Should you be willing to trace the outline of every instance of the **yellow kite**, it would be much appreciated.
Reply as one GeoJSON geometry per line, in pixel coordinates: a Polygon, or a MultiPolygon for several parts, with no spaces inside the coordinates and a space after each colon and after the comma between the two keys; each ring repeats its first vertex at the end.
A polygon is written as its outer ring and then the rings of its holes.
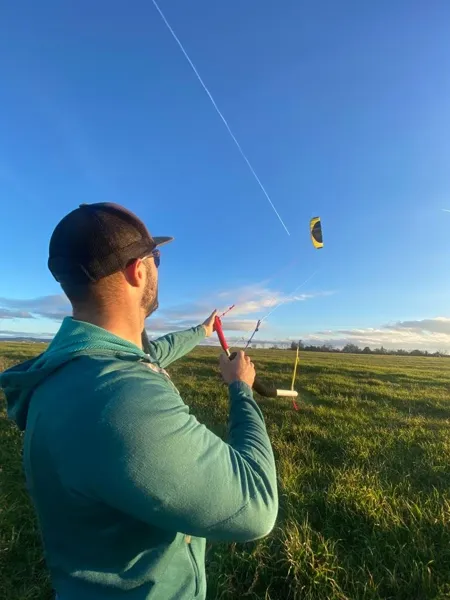
{"type": "Polygon", "coordinates": [[[320,217],[316,217],[310,220],[310,229],[312,242],[315,248],[318,249],[323,248],[324,244],[323,243],[322,230],[320,217]]]}

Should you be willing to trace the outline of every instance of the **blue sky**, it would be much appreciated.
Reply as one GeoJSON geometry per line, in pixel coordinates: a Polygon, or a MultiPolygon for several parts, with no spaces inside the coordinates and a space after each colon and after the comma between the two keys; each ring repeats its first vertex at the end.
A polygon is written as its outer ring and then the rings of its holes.
{"type": "Polygon", "coordinates": [[[219,2],[160,0],[160,5],[214,97],[292,234],[287,236],[203,90],[150,0],[64,3],[54,0],[5,3],[0,14],[0,184],[2,277],[0,283],[0,332],[54,333],[68,307],[46,267],[48,240],[57,221],[81,202],[112,201],[126,205],[144,219],[152,233],[174,235],[177,242],[164,249],[160,277],[160,310],[147,324],[154,333],[195,323],[211,309],[237,304],[226,323],[232,337],[245,337],[255,321],[317,271],[313,278],[266,321],[260,339],[304,339],[450,349],[450,284],[447,276],[450,252],[450,210],[450,35],[450,4],[444,0],[428,2],[390,2],[259,0],[219,2]],[[316,252],[309,241],[308,219],[321,215],[326,248],[316,252]]]}

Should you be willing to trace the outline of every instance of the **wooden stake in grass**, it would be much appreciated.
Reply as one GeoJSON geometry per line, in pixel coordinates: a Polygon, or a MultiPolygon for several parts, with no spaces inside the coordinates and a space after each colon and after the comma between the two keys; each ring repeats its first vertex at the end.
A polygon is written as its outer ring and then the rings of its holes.
{"type": "Polygon", "coordinates": [[[297,345],[296,353],[296,357],[294,367],[293,375],[292,379],[291,390],[294,390],[295,379],[296,379],[297,368],[299,361],[299,349],[297,345]]]}
{"type": "MultiPolygon", "coordinates": [[[[297,367],[299,363],[299,348],[297,344],[295,363],[294,366],[292,381],[291,388],[292,392],[294,389],[295,382],[297,370],[297,367]]],[[[299,410],[299,408],[294,397],[293,402],[293,406],[295,410],[299,410]]]]}

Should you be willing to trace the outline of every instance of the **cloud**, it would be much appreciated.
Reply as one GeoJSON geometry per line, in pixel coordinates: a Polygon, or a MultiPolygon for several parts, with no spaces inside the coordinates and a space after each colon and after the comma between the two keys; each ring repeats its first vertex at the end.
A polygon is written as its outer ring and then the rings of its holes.
{"type": "Polygon", "coordinates": [[[253,285],[245,286],[239,289],[218,294],[218,298],[224,300],[228,299],[235,304],[235,308],[232,314],[241,316],[251,314],[266,313],[281,303],[291,303],[309,300],[318,297],[332,294],[333,292],[327,292],[307,293],[291,295],[264,286],[258,285],[253,285]]]}
{"type": "Polygon", "coordinates": [[[404,329],[410,331],[415,331],[437,333],[441,333],[450,335],[450,318],[442,317],[437,317],[433,319],[427,319],[412,321],[406,321],[398,322],[393,325],[387,325],[387,329],[400,330],[404,329]]]}
{"type": "Polygon", "coordinates": [[[51,295],[28,299],[15,299],[0,297],[0,318],[27,318],[42,317],[57,321],[61,321],[63,318],[71,313],[71,307],[69,302],[65,295],[60,294],[58,295],[51,295]],[[9,313],[15,313],[14,317],[1,316],[3,310],[5,315],[9,313]]]}
{"type": "MultiPolygon", "coordinates": [[[[184,321],[170,322],[164,319],[160,319],[150,318],[146,323],[146,329],[149,334],[153,336],[161,334],[183,330],[191,327],[196,324],[189,320],[184,321]]],[[[256,322],[253,320],[231,320],[226,322],[226,331],[237,331],[248,332],[254,329],[256,322]]]]}
{"type": "Polygon", "coordinates": [[[218,292],[202,299],[201,301],[195,300],[165,308],[161,308],[155,316],[150,318],[146,325],[148,332],[152,335],[185,329],[201,322],[208,316],[213,308],[217,308],[219,314],[226,311],[231,304],[235,305],[223,323],[225,331],[230,332],[235,331],[252,332],[258,319],[263,317],[273,308],[282,303],[290,303],[306,301],[317,297],[329,295],[334,292],[321,292],[305,294],[289,295],[262,285],[261,284],[243,286],[236,289],[218,292]]]}
{"type": "Polygon", "coordinates": [[[212,308],[216,307],[221,312],[225,311],[231,304],[235,305],[229,317],[244,317],[248,315],[254,315],[255,319],[262,317],[278,305],[284,303],[290,303],[306,301],[319,297],[334,294],[331,291],[291,295],[260,285],[249,285],[236,289],[216,293],[201,301],[194,301],[178,305],[159,311],[170,321],[204,319],[212,308]]]}
{"type": "Polygon", "coordinates": [[[50,341],[54,337],[55,333],[46,332],[36,333],[32,332],[7,330],[0,330],[0,334],[3,338],[3,341],[7,341],[7,339],[27,339],[40,341],[43,340],[50,341]]]}
{"type": "MultiPolygon", "coordinates": [[[[150,336],[155,337],[168,332],[186,329],[203,321],[215,305],[220,310],[226,310],[234,301],[236,306],[224,321],[225,331],[230,332],[229,341],[234,345],[240,345],[254,329],[256,321],[281,302],[301,302],[328,295],[334,292],[324,292],[304,294],[291,297],[279,291],[260,286],[247,286],[234,290],[215,294],[201,302],[194,301],[161,310],[147,321],[146,326],[150,336]],[[242,332],[241,336],[232,333],[242,332]]],[[[301,339],[306,343],[332,345],[336,347],[342,347],[348,343],[375,348],[383,346],[389,349],[421,349],[431,351],[450,351],[450,317],[439,316],[432,318],[399,321],[374,327],[362,328],[345,328],[295,333],[284,339],[276,338],[275,329],[267,320],[260,328],[267,331],[255,339],[255,344],[288,344],[293,340],[301,339]],[[274,337],[270,338],[273,331],[274,337]]],[[[71,312],[70,304],[64,294],[25,299],[0,298],[0,318],[10,321],[41,318],[51,319],[58,323],[71,312]]],[[[22,337],[53,337],[53,333],[33,333],[5,329],[0,331],[0,335],[22,337]]],[[[204,343],[217,344],[215,336],[204,343]]]]}
{"type": "Polygon", "coordinates": [[[31,313],[26,311],[9,309],[0,307],[0,319],[25,319],[34,318],[32,314],[31,313]]]}
{"type": "MultiPolygon", "coordinates": [[[[291,296],[285,293],[260,284],[243,286],[236,289],[219,292],[204,298],[200,301],[195,300],[166,308],[161,308],[146,324],[148,331],[153,335],[186,329],[203,321],[215,306],[222,313],[233,303],[235,307],[224,321],[224,330],[231,331],[252,332],[258,319],[280,304],[308,301],[318,297],[332,294],[333,292],[304,293],[291,296]]],[[[33,318],[45,318],[58,322],[71,313],[70,303],[64,294],[58,294],[26,299],[17,299],[0,297],[0,318],[20,319],[33,318]]]]}
{"type": "Polygon", "coordinates": [[[450,350],[450,317],[437,317],[422,320],[404,321],[373,328],[363,328],[328,330],[297,336],[307,343],[331,344],[337,347],[341,347],[348,343],[356,344],[361,347],[368,346],[373,348],[383,346],[389,349],[403,349],[407,350],[420,349],[431,351],[450,350]]]}
{"type": "Polygon", "coordinates": [[[225,325],[226,331],[241,331],[246,332],[250,331],[254,329],[256,324],[255,320],[228,320],[225,325]]]}

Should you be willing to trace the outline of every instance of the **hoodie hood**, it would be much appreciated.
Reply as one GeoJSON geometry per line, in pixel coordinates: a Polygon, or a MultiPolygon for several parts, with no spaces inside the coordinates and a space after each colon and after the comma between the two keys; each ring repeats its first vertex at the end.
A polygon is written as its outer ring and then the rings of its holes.
{"type": "Polygon", "coordinates": [[[109,332],[104,329],[82,321],[75,320],[71,317],[66,317],[53,340],[45,352],[35,358],[15,366],[3,372],[0,376],[0,387],[4,390],[7,401],[8,417],[16,422],[19,429],[24,430],[26,425],[28,410],[32,394],[38,386],[64,364],[82,355],[111,356],[126,360],[149,360],[149,356],[140,348],[134,344],[109,332]]]}

